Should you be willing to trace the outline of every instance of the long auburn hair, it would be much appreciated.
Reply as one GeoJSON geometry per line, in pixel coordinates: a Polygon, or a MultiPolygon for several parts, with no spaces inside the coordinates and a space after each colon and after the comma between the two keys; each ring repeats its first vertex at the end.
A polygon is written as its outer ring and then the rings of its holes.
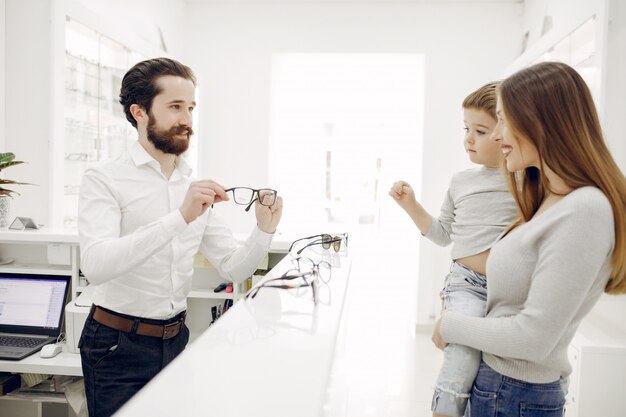
{"type": "Polygon", "coordinates": [[[615,233],[615,243],[612,259],[612,269],[611,276],[604,291],[611,294],[626,293],[626,178],[612,157],[604,140],[595,106],[589,88],[579,74],[570,66],[557,62],[544,62],[526,68],[510,76],[500,84],[497,91],[511,131],[517,137],[526,139],[535,145],[540,157],[541,169],[530,167],[508,175],[509,186],[521,212],[510,229],[530,220],[537,211],[547,192],[551,192],[547,179],[541,173],[546,166],[556,173],[570,188],[575,189],[585,186],[594,186],[601,190],[609,200],[613,210],[615,233]]]}

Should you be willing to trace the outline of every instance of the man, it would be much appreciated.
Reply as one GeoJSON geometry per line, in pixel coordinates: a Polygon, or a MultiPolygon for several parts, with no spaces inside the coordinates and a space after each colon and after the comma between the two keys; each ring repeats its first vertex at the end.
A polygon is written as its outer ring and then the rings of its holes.
{"type": "Polygon", "coordinates": [[[172,59],[160,58],[140,62],[128,71],[122,82],[120,97],[127,119],[138,130],[138,141],[121,157],[85,172],[80,192],[78,221],[81,255],[81,269],[95,289],[93,306],[87,320],[79,343],[90,417],[110,416],[185,348],[190,334],[184,323],[187,296],[191,288],[194,254],[200,250],[223,276],[234,281],[242,281],[252,274],[266,254],[282,213],[282,200],[279,196],[272,206],[255,205],[257,226],[244,245],[238,245],[229,229],[216,218],[210,206],[229,199],[222,186],[211,180],[191,181],[190,169],[181,155],[188,147],[192,130],[192,113],[195,107],[195,78],[191,69],[172,59]]]}

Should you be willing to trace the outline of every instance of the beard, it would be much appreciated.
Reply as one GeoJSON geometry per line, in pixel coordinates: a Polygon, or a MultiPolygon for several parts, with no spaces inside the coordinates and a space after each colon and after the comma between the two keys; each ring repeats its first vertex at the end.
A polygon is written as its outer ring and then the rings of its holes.
{"type": "Polygon", "coordinates": [[[190,136],[194,133],[191,127],[186,125],[174,126],[168,129],[158,129],[156,126],[156,118],[151,114],[149,120],[147,127],[147,139],[154,145],[156,149],[168,154],[173,154],[178,156],[186,151],[189,146],[190,136]],[[174,137],[182,134],[187,134],[187,140],[183,140],[174,137]]]}

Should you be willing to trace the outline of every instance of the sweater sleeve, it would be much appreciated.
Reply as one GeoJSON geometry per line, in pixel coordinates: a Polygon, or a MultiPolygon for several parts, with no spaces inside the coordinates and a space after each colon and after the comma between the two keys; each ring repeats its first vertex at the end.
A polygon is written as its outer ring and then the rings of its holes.
{"type": "Polygon", "coordinates": [[[614,243],[613,213],[606,197],[602,200],[583,200],[581,204],[566,207],[537,241],[537,260],[526,301],[519,312],[510,316],[478,318],[451,312],[444,314],[441,321],[441,335],[447,342],[466,345],[497,356],[534,361],[545,359],[559,342],[567,328],[587,300],[592,286],[604,283],[608,277],[601,273],[611,256],[614,243]]]}
{"type": "Polygon", "coordinates": [[[452,198],[450,189],[448,189],[440,211],[439,218],[432,217],[432,224],[428,232],[424,236],[439,246],[446,246],[451,243],[452,225],[455,219],[455,208],[453,198],[452,198]]]}

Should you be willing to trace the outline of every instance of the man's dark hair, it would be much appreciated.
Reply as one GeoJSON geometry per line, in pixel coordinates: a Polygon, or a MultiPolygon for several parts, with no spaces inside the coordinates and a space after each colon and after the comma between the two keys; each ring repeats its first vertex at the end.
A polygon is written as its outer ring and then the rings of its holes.
{"type": "Polygon", "coordinates": [[[196,79],[192,70],[185,65],[173,59],[161,57],[147,60],[138,63],[131,68],[125,75],[122,81],[120,93],[120,102],[123,106],[127,120],[137,129],[137,123],[130,111],[131,104],[136,104],[141,106],[149,113],[151,106],[154,97],[158,95],[161,91],[157,81],[158,77],[170,75],[181,77],[190,80],[196,85],[196,79]]]}

